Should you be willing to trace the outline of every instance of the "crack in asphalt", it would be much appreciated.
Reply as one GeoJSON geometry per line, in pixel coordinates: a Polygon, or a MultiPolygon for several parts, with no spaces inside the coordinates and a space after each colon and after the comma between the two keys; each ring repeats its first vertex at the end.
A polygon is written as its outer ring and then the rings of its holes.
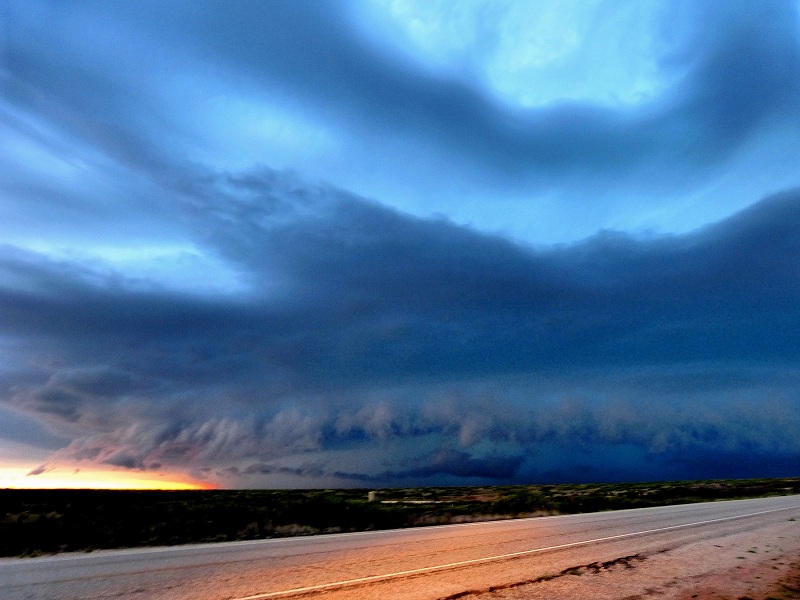
{"type": "Polygon", "coordinates": [[[494,585],[481,589],[466,590],[437,599],[440,600],[455,600],[466,597],[490,593],[549,581],[569,575],[580,575],[585,572],[596,574],[617,565],[622,565],[627,568],[635,568],[635,564],[630,564],[634,561],[646,561],[646,556],[639,554],[634,554],[602,562],[594,562],[583,565],[579,565],[566,568],[555,574],[548,574],[534,578],[517,581],[505,584],[494,585]]]}

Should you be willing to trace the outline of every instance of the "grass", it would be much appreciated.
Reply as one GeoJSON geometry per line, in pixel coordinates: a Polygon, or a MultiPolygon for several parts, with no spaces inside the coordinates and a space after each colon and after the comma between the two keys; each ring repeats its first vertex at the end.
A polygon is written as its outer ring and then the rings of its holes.
{"type": "Polygon", "coordinates": [[[577,513],[704,501],[800,493],[800,478],[609,484],[540,485],[488,487],[437,487],[375,490],[376,501],[369,502],[366,489],[324,490],[111,491],[107,490],[0,490],[0,556],[37,556],[47,553],[204,542],[214,542],[407,527],[539,515],[577,513]]]}

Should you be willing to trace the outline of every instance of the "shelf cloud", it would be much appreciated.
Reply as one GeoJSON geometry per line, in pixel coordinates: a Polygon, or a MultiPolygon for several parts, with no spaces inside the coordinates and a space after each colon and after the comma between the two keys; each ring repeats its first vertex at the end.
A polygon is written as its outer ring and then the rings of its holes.
{"type": "Polygon", "coordinates": [[[478,10],[466,2],[459,17],[419,3],[247,2],[72,4],[33,2],[0,9],[0,190],[0,447],[23,444],[39,459],[27,467],[31,478],[59,465],[179,472],[223,486],[358,486],[766,476],[794,474],[800,455],[800,322],[800,179],[797,174],[800,51],[797,2],[603,3],[576,3],[562,12],[508,1],[478,10]],[[620,58],[637,43],[651,52],[629,91],[620,58]],[[559,14],[552,39],[525,40],[511,24],[521,18],[533,29],[559,14]],[[406,27],[414,15],[425,15],[430,30],[423,45],[406,27]],[[589,55],[617,85],[613,89],[589,75],[589,55]],[[624,24],[640,24],[641,38],[634,39],[624,24]],[[612,39],[618,50],[598,56],[612,39]]]}

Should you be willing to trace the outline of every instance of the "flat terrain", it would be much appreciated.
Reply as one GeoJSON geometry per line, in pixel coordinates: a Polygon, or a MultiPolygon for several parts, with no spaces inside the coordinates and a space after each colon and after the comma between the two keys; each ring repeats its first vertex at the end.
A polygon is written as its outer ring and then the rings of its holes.
{"type": "Polygon", "coordinates": [[[307,597],[405,599],[478,598],[630,598],[657,595],[666,598],[741,598],[749,589],[755,594],[761,580],[770,585],[787,574],[800,549],[800,496],[779,497],[457,525],[229,543],[57,555],[37,558],[0,560],[0,586],[4,600],[131,598],[217,600],[307,597]],[[727,585],[735,572],[742,572],[741,595],[713,596],[718,592],[700,589],[720,576],[727,585]]]}
{"type": "Polygon", "coordinates": [[[706,501],[800,494],[800,478],[589,484],[527,485],[488,487],[403,488],[371,491],[374,501],[368,501],[367,489],[291,490],[135,491],[103,490],[0,490],[0,556],[36,556],[49,553],[275,538],[323,533],[338,533],[560,514],[569,514],[670,505],[706,501]]]}

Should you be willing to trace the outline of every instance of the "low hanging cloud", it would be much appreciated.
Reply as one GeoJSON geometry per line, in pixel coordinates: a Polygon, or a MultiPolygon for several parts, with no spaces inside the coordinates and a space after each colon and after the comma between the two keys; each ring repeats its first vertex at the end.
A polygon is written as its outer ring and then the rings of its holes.
{"type": "Polygon", "coordinates": [[[411,464],[403,471],[382,473],[379,478],[395,480],[411,479],[415,480],[443,475],[451,475],[462,478],[477,478],[485,480],[511,480],[519,469],[524,459],[523,456],[509,456],[491,455],[481,458],[474,458],[467,452],[446,448],[442,448],[430,454],[415,457],[411,464]]]}
{"type": "Polygon", "coordinates": [[[211,297],[135,287],[123,278],[6,247],[1,253],[0,332],[16,349],[20,369],[3,371],[4,405],[74,440],[53,459],[140,469],[174,467],[237,475],[239,486],[277,480],[286,475],[352,482],[518,480],[542,477],[558,467],[553,452],[575,465],[595,464],[603,447],[620,453],[618,477],[636,471],[658,477],[680,462],[691,473],[705,473],[697,457],[714,451],[733,473],[748,474],[759,457],[777,456],[786,465],[799,455],[795,366],[800,345],[798,272],[800,247],[800,193],[792,191],[766,199],[731,218],[689,234],[642,238],[606,231],[577,244],[537,249],[450,223],[409,217],[326,185],[308,185],[294,175],[265,170],[205,177],[181,189],[198,241],[243,275],[247,289],[228,297],[211,297]],[[351,454],[369,447],[384,457],[367,469],[353,468],[351,454]],[[314,468],[296,466],[306,456],[314,468]]]}

